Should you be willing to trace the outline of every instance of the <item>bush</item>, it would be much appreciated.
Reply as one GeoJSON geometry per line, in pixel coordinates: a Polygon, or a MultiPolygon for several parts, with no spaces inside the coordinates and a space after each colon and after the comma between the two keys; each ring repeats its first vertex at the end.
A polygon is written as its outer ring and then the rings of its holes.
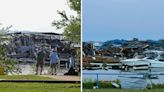
{"type": "Polygon", "coordinates": [[[99,81],[99,87],[102,88],[112,88],[112,82],[110,81],[99,81]]]}
{"type": "MultiPolygon", "coordinates": [[[[115,88],[112,86],[112,82],[114,82],[118,84],[120,84],[120,80],[116,79],[118,80],[110,81],[99,81],[99,88],[115,88]]],[[[92,86],[97,86],[97,85],[96,81],[89,80],[85,80],[83,83],[83,88],[88,89],[92,89],[94,87],[92,86]]]]}
{"type": "Polygon", "coordinates": [[[7,57],[5,52],[6,52],[4,47],[1,45],[0,46],[0,66],[4,68],[4,71],[6,74],[11,73],[19,73],[20,71],[20,70],[16,65],[18,62],[13,59],[7,57]]]}
{"type": "Polygon", "coordinates": [[[153,89],[164,88],[164,84],[152,84],[152,87],[153,89]]]}
{"type": "Polygon", "coordinates": [[[96,82],[91,80],[85,80],[83,83],[83,88],[90,89],[94,88],[92,87],[95,86],[96,86],[96,82]]]}

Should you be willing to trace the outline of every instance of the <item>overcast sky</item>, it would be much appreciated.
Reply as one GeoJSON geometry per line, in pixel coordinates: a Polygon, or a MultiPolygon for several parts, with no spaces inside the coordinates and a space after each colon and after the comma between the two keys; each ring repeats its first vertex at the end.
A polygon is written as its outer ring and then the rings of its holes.
{"type": "Polygon", "coordinates": [[[115,39],[131,39],[135,37],[141,39],[141,40],[152,39],[157,40],[159,39],[164,38],[164,0],[83,0],[83,40],[86,41],[103,41],[115,39]]]}
{"type": "Polygon", "coordinates": [[[57,30],[55,28],[51,26],[52,21],[60,18],[56,11],[59,10],[66,10],[68,14],[72,14],[75,13],[71,10],[70,10],[68,5],[67,4],[67,0],[0,0],[0,23],[4,25],[0,25],[0,27],[6,26],[13,25],[12,31],[13,30],[21,30],[38,31],[53,31],[57,30]]]}

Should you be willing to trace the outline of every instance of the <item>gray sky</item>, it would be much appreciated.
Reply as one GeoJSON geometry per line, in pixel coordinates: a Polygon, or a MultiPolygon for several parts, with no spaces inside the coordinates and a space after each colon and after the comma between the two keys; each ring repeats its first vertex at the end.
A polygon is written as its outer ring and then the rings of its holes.
{"type": "MultiPolygon", "coordinates": [[[[21,30],[38,31],[47,31],[49,32],[57,30],[54,28],[56,27],[52,27],[51,24],[53,20],[61,18],[60,17],[56,11],[59,10],[66,10],[66,11],[70,16],[70,14],[74,14],[76,13],[71,10],[70,10],[68,5],[67,4],[67,0],[0,0],[0,23],[4,24],[0,26],[1,27],[12,25],[13,25],[12,31],[13,30],[21,30]]],[[[61,32],[61,29],[60,31],[57,32],[61,32]]]]}
{"type": "Polygon", "coordinates": [[[83,40],[86,41],[103,41],[115,39],[131,39],[135,37],[140,39],[143,40],[150,39],[157,40],[163,38],[164,38],[164,0],[83,0],[83,40]]]}

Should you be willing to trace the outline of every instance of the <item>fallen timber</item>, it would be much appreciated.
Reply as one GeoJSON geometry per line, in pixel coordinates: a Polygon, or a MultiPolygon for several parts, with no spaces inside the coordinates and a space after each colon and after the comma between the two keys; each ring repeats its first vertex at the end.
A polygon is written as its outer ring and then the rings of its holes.
{"type": "Polygon", "coordinates": [[[98,56],[90,57],[92,56],[86,56],[88,57],[83,57],[83,68],[86,69],[94,69],[92,70],[96,69],[100,69],[105,67],[112,68],[118,68],[122,65],[119,61],[119,59],[113,58],[112,57],[98,56]]]}

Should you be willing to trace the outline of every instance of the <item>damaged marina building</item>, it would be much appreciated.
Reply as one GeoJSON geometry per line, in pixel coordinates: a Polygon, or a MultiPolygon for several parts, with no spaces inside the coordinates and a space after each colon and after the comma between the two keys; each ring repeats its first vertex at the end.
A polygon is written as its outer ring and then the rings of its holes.
{"type": "MultiPolygon", "coordinates": [[[[60,60],[60,66],[68,68],[67,62],[69,61],[69,56],[73,56],[75,59],[76,62],[76,49],[80,49],[80,44],[76,42],[72,42],[67,40],[64,36],[63,34],[54,33],[50,32],[16,32],[12,33],[8,33],[3,36],[10,39],[7,42],[4,38],[2,43],[5,48],[6,48],[7,52],[6,52],[8,57],[13,58],[20,62],[29,63],[34,63],[37,61],[35,60],[36,54],[40,48],[43,48],[46,54],[46,59],[45,64],[49,64],[49,55],[52,48],[56,47],[58,48],[58,52],[60,60]]],[[[75,63],[79,64],[79,59],[78,62],[75,63]]]]}

